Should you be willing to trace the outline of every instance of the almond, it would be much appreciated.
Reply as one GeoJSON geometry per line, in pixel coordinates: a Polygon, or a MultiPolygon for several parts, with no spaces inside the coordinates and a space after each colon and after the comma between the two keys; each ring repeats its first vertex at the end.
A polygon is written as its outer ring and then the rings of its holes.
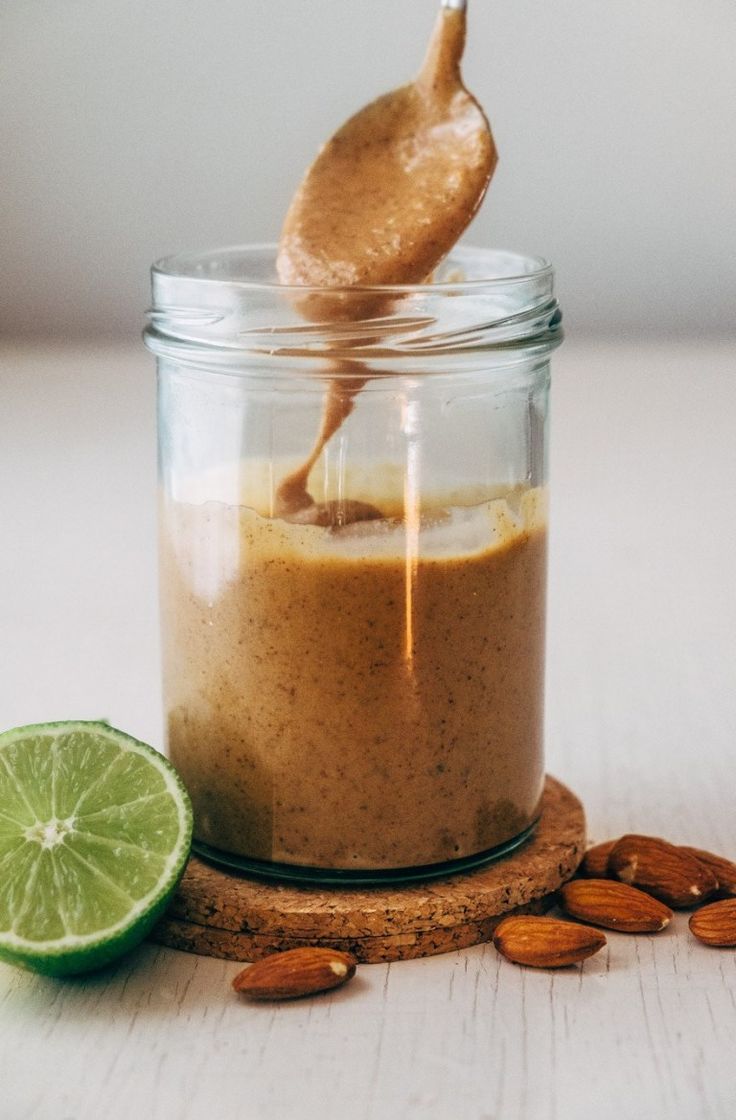
{"type": "Polygon", "coordinates": [[[271,1000],[296,998],[328,990],[342,985],[354,976],[357,962],[350,954],[333,949],[314,947],[302,947],[270,955],[240,972],[233,980],[233,989],[253,1000],[271,1000]]]}
{"type": "Polygon", "coordinates": [[[611,873],[622,882],[638,887],[675,909],[693,907],[705,901],[717,888],[717,880],[711,871],[695,857],[660,838],[631,834],[623,837],[617,842],[610,853],[608,866],[611,873]]]}
{"type": "Polygon", "coordinates": [[[610,853],[617,841],[610,840],[590,847],[585,853],[580,867],[581,873],[590,878],[606,878],[610,853]]]}
{"type": "Polygon", "coordinates": [[[582,925],[553,918],[521,915],[507,918],[501,921],[494,931],[493,942],[499,952],[513,962],[534,967],[547,968],[561,967],[580,962],[597,952],[606,944],[606,937],[598,930],[582,925]]]}
{"type": "Polygon", "coordinates": [[[704,850],[685,846],[680,849],[693,856],[708,867],[718,880],[718,893],[723,896],[736,897],[736,864],[725,858],[704,850]]]}
{"type": "Polygon", "coordinates": [[[620,932],[656,932],[664,928],[673,917],[672,911],[656,899],[640,890],[615,880],[590,878],[576,880],[566,883],[561,889],[562,908],[572,917],[620,932]]]}
{"type": "Polygon", "coordinates": [[[736,946],[736,899],[729,899],[715,902],[701,908],[692,915],[689,922],[690,930],[700,941],[710,946],[721,947],[731,947],[736,946]]]}

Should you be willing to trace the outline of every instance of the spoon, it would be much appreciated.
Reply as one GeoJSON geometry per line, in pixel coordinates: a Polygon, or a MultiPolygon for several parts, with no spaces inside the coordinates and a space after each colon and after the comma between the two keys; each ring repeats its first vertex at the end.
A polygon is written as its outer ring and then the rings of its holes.
{"type": "Polygon", "coordinates": [[[466,5],[459,0],[444,0],[421,71],[414,81],[375,100],[348,120],[321,150],[295,194],[284,222],[276,264],[281,283],[325,287],[417,283],[425,280],[458,240],[482,201],[497,160],[490,127],[482,109],[461,82],[460,65],[466,39],[466,5]]]}
{"type": "MultiPolygon", "coordinates": [[[[322,148],[296,192],[284,221],[277,258],[277,271],[282,284],[331,288],[419,283],[427,279],[457,241],[479,208],[498,159],[490,128],[481,107],[463,85],[460,70],[466,35],[465,0],[444,0],[422,66],[416,80],[378,98],[349,119],[322,148]]],[[[343,384],[337,378],[330,383],[318,437],[306,462],[283,481],[276,495],[277,514],[283,516],[315,506],[314,516],[325,516],[307,492],[308,476],[326,444],[352,410],[356,396],[367,378],[355,377],[343,384]]],[[[315,321],[365,317],[379,313],[388,297],[375,292],[356,302],[355,293],[307,293],[297,300],[301,313],[315,321]]]]}

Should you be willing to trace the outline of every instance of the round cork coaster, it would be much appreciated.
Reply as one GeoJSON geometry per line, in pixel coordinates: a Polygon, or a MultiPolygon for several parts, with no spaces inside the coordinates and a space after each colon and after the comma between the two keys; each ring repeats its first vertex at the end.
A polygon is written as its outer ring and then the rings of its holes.
{"type": "Polygon", "coordinates": [[[585,850],[585,816],[581,802],[566,786],[547,776],[540,821],[533,836],[512,854],[480,869],[429,882],[353,888],[314,887],[258,881],[215,867],[192,855],[170,909],[151,935],[154,940],[174,948],[204,955],[250,962],[274,952],[304,945],[322,945],[350,952],[361,962],[386,962],[444,953],[488,940],[496,924],[511,912],[543,912],[546,898],[575,873],[585,850]]]}

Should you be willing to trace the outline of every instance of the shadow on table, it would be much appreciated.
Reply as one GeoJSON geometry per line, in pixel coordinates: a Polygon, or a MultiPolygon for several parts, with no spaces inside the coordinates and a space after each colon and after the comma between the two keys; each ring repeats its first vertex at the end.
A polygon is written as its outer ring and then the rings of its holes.
{"type": "Polygon", "coordinates": [[[304,1007],[307,1002],[343,1001],[362,996],[369,986],[369,980],[359,975],[343,988],[303,1000],[256,1003],[237,996],[231,987],[232,979],[244,965],[235,962],[197,956],[145,942],[121,960],[95,972],[80,976],[57,979],[0,964],[0,979],[8,979],[6,999],[14,1021],[38,1019],[50,1031],[56,1021],[84,1024],[88,1029],[97,1020],[104,1024],[162,1019],[201,1013],[202,1007],[218,1005],[262,1014],[266,1009],[304,1007]]]}

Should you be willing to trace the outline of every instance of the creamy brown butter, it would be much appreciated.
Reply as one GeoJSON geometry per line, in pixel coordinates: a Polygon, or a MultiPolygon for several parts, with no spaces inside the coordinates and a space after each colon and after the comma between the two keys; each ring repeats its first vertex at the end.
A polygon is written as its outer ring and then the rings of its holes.
{"type": "MultiPolygon", "coordinates": [[[[384,869],[430,864],[482,852],[517,835],[535,820],[543,777],[542,745],[546,520],[543,492],[531,491],[510,503],[499,497],[465,509],[430,500],[424,510],[418,557],[407,556],[405,530],[399,518],[332,531],[268,518],[247,505],[172,503],[164,512],[161,580],[165,626],[165,687],[171,756],[193,797],[196,837],[218,848],[254,858],[325,868],[384,869]],[[465,550],[457,542],[471,534],[473,544],[465,550]]],[[[370,499],[398,516],[402,504],[395,493],[377,491],[370,499]]]]}
{"type": "MultiPolygon", "coordinates": [[[[383,96],[356,114],[326,143],[298,189],[284,223],[277,262],[280,279],[287,284],[342,287],[423,282],[455,244],[479,207],[496,163],[496,154],[488,122],[478,104],[462,83],[460,68],[466,33],[465,11],[441,10],[424,64],[416,81],[383,96]]],[[[337,306],[334,301],[326,305],[334,316],[337,306]]]]}

